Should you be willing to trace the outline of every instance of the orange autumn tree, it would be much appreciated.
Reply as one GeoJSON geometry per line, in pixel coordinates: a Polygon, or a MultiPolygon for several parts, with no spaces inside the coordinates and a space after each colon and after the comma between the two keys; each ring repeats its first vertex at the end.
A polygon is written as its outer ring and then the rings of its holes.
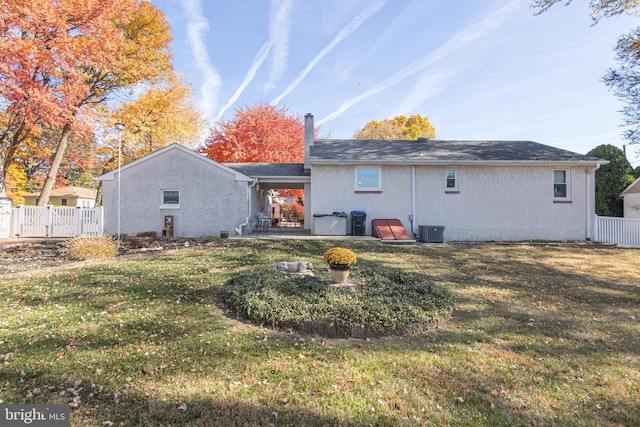
{"type": "Polygon", "coordinates": [[[85,81],[90,70],[106,67],[111,60],[117,61],[118,33],[113,22],[126,20],[127,15],[132,13],[137,2],[131,0],[123,1],[87,2],[67,0],[34,0],[27,2],[23,0],[3,0],[0,13],[0,95],[4,102],[2,107],[7,119],[0,133],[0,195],[4,194],[6,169],[11,153],[28,132],[38,138],[44,129],[70,129],[73,122],[82,114],[75,106],[81,104],[89,91],[85,81]]]}
{"type": "MultiPolygon", "coordinates": [[[[252,107],[240,108],[236,110],[235,117],[227,121],[221,121],[213,128],[203,147],[198,150],[214,161],[233,163],[304,163],[304,126],[302,117],[288,114],[287,108],[278,108],[270,104],[261,103],[252,107]]],[[[304,191],[300,190],[278,190],[282,196],[292,195],[296,200],[302,200],[304,191]]]]}
{"type": "Polygon", "coordinates": [[[239,108],[232,119],[218,122],[211,130],[205,144],[199,151],[211,159],[219,162],[242,163],[302,163],[304,159],[304,130],[303,119],[299,116],[289,115],[287,108],[281,108],[265,103],[260,103],[253,107],[239,108]]]}
{"type": "Polygon", "coordinates": [[[103,0],[99,1],[73,0],[4,0],[0,13],[0,88],[0,97],[5,101],[0,108],[9,117],[8,124],[0,130],[0,195],[4,194],[7,156],[25,132],[30,132],[37,138],[45,129],[59,135],[39,203],[45,204],[66,154],[68,145],[89,135],[96,123],[95,119],[110,95],[121,89],[160,78],[170,69],[168,46],[171,39],[168,33],[169,28],[161,12],[147,1],[129,0],[103,0]],[[73,139],[72,132],[80,137],[73,139]]]}

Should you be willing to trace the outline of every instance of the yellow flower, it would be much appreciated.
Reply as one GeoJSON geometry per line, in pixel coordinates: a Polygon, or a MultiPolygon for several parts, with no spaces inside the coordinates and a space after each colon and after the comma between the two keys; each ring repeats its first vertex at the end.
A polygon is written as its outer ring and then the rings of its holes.
{"type": "Polygon", "coordinates": [[[337,248],[332,248],[326,251],[323,256],[323,260],[332,266],[349,266],[356,263],[356,256],[354,252],[348,249],[344,248],[336,247],[337,248]]]}

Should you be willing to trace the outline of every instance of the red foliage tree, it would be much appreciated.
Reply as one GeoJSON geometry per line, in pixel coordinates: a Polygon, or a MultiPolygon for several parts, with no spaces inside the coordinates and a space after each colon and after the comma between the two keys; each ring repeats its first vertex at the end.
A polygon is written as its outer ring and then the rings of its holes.
{"type": "Polygon", "coordinates": [[[251,107],[237,109],[235,117],[227,121],[222,121],[212,128],[204,146],[199,151],[211,159],[220,162],[251,163],[302,163],[304,159],[304,130],[303,119],[299,116],[289,115],[286,108],[279,109],[275,106],[264,103],[251,107]]]}

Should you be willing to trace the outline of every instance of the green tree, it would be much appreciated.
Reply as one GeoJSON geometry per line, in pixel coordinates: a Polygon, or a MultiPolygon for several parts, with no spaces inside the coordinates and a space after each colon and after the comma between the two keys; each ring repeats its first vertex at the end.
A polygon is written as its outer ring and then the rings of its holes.
{"type": "Polygon", "coordinates": [[[596,192],[596,214],[602,216],[623,217],[623,205],[619,195],[628,185],[634,181],[634,175],[630,164],[626,158],[622,150],[610,144],[603,144],[589,151],[587,155],[610,161],[609,163],[600,167],[596,172],[595,182],[596,192]]]}
{"type": "Polygon", "coordinates": [[[355,134],[354,138],[360,140],[392,140],[396,139],[409,140],[414,140],[420,137],[425,137],[431,139],[435,139],[435,129],[431,124],[427,116],[423,117],[417,114],[409,117],[403,116],[397,116],[390,120],[386,119],[381,121],[373,120],[367,123],[360,131],[355,134]]]}

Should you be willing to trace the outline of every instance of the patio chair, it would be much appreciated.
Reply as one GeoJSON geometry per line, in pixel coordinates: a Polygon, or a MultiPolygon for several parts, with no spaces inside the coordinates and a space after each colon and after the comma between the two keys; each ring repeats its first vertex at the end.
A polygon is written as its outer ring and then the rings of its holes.
{"type": "Polygon", "coordinates": [[[266,213],[261,212],[257,214],[258,220],[258,228],[259,230],[267,232],[271,227],[272,222],[271,217],[270,215],[266,213]]]}

